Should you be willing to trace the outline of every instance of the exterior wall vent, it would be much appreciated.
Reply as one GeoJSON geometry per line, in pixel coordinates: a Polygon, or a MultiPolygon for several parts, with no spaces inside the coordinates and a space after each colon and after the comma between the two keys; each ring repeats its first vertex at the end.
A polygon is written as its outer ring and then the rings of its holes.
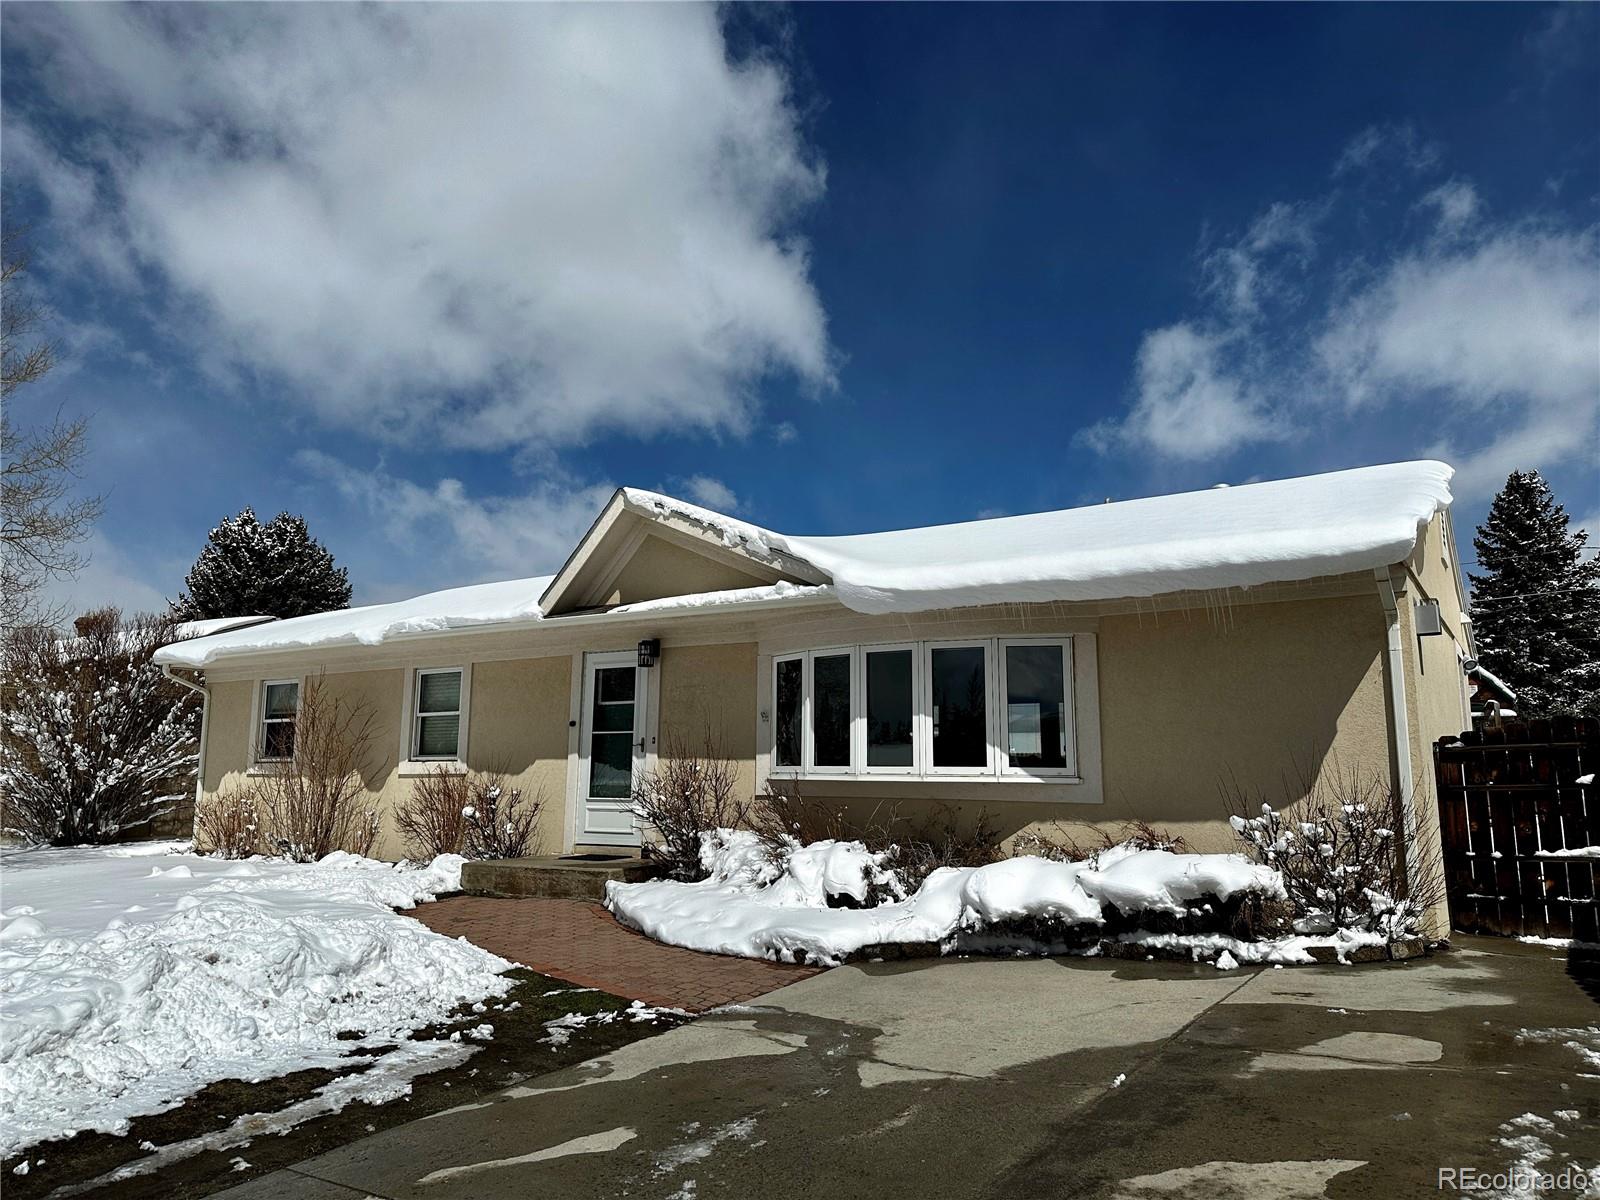
{"type": "Polygon", "coordinates": [[[1443,627],[1439,602],[1436,598],[1414,602],[1414,613],[1417,636],[1427,636],[1443,634],[1443,627]]]}

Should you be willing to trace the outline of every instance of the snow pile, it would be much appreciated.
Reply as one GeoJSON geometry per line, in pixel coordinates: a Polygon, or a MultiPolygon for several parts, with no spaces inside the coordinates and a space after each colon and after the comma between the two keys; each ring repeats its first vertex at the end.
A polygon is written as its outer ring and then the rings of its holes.
{"type": "Polygon", "coordinates": [[[170,1108],[212,1081],[233,1078],[255,1081],[307,1067],[339,1065],[353,1049],[403,1041],[412,1030],[444,1020],[457,1005],[503,994],[511,985],[499,974],[512,964],[465,942],[451,940],[393,912],[459,888],[461,858],[448,855],[423,868],[399,867],[340,853],[306,866],[271,860],[232,862],[186,854],[174,843],[144,846],[16,852],[2,858],[5,908],[0,923],[0,1151],[7,1156],[33,1143],[83,1130],[122,1132],[132,1117],[170,1108]]]}
{"type": "Polygon", "coordinates": [[[875,884],[893,894],[885,855],[870,853],[860,842],[823,841],[795,850],[782,865],[763,861],[753,834],[723,830],[707,839],[702,860],[712,876],[696,884],[665,880],[635,884],[607,883],[606,905],[619,920],[663,942],[721,954],[835,964],[871,945],[951,942],[958,934],[980,932],[1014,921],[1036,919],[1067,925],[1101,925],[1109,906],[1124,915],[1184,912],[1186,901],[1254,893],[1280,898],[1284,893],[1278,873],[1233,854],[1175,854],[1167,851],[1118,848],[1100,855],[1097,865],[1025,856],[973,868],[942,867],[932,872],[914,895],[868,908],[828,907],[829,899],[847,896],[860,903],[875,884]]]}

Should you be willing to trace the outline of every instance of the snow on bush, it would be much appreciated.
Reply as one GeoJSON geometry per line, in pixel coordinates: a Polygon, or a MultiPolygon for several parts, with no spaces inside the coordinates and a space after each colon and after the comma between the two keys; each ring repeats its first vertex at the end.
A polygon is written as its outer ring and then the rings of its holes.
{"type": "Polygon", "coordinates": [[[871,945],[949,942],[961,933],[983,933],[1020,921],[1044,921],[1060,928],[1103,925],[1111,908],[1124,915],[1185,913],[1190,903],[1210,898],[1225,902],[1239,895],[1284,896],[1279,873],[1237,855],[1176,854],[1160,850],[1116,849],[1102,853],[1093,864],[1024,856],[977,867],[943,867],[933,871],[914,894],[869,907],[839,908],[843,896],[859,903],[876,889],[895,896],[891,852],[870,852],[860,842],[823,841],[795,849],[778,864],[754,833],[720,829],[703,840],[702,863],[710,877],[696,883],[663,880],[636,884],[608,883],[606,905],[621,921],[663,942],[724,954],[835,964],[871,945]]]}
{"type": "Polygon", "coordinates": [[[151,658],[157,648],[175,637],[175,623],[171,617],[138,617],[125,622],[114,608],[80,617],[76,637],[64,638],[42,625],[7,630],[2,643],[6,698],[0,716],[0,826],[25,841],[62,845],[113,841],[125,831],[148,823],[192,791],[200,708],[191,694],[166,679],[151,658]]]}
{"type": "Polygon", "coordinates": [[[128,847],[17,852],[4,857],[5,907],[0,923],[0,1150],[7,1157],[37,1142],[83,1130],[123,1132],[130,1118],[171,1108],[213,1081],[232,1078],[256,1081],[303,1068],[341,1066],[352,1050],[404,1041],[412,1030],[444,1020],[458,1004],[505,994],[507,962],[468,943],[443,937],[393,912],[460,888],[461,857],[442,856],[426,867],[398,867],[338,852],[310,865],[260,859],[235,862],[184,854],[172,843],[128,847]]]}

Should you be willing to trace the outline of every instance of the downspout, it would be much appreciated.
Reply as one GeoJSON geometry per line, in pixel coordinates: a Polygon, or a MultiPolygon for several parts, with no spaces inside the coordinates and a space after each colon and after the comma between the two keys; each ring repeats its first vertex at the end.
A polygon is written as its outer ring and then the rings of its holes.
{"type": "Polygon", "coordinates": [[[1374,572],[1379,599],[1384,611],[1387,633],[1385,660],[1387,684],[1391,702],[1391,739],[1393,752],[1393,766],[1401,798],[1407,886],[1411,895],[1418,894],[1418,835],[1405,682],[1402,634],[1397,593],[1388,567],[1377,567],[1374,572]]]}
{"type": "Polygon", "coordinates": [[[168,679],[201,696],[202,713],[197,760],[197,778],[194,805],[194,820],[196,829],[204,793],[205,765],[208,736],[209,704],[210,696],[207,688],[181,676],[174,674],[169,664],[162,664],[162,674],[168,679]]]}

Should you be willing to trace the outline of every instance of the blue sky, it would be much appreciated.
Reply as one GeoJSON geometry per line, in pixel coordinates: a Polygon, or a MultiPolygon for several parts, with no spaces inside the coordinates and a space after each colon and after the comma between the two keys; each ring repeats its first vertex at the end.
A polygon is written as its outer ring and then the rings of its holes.
{"type": "Polygon", "coordinates": [[[30,224],[36,296],[50,308],[63,365],[18,399],[18,415],[88,412],[94,444],[85,485],[108,495],[87,571],[55,592],[69,604],[147,608],[176,593],[211,524],[244,506],[301,512],[353,577],[357,602],[554,569],[614,484],[661,488],[791,533],[838,533],[970,519],[1427,455],[1455,462],[1463,537],[1511,467],[1539,467],[1588,528],[1600,521],[1600,11],[1576,6],[815,6],[747,11],[658,6],[11,6],[3,10],[3,167],[11,220],[30,224]]]}

